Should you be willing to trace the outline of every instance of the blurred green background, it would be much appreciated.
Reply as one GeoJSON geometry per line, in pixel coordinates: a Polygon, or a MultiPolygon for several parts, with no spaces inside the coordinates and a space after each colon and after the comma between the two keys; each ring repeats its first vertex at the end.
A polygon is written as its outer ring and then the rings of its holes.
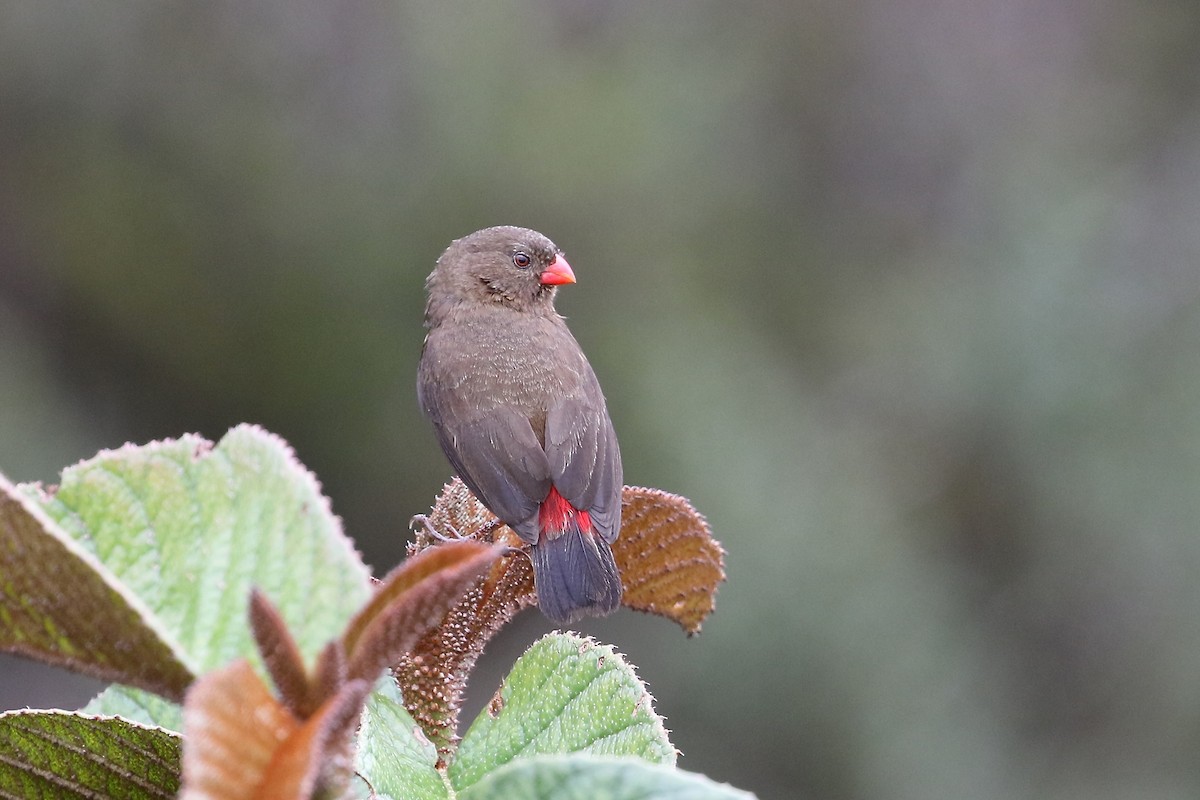
{"type": "MultiPolygon", "coordinates": [[[[1200,795],[1200,4],[1167,0],[696,2],[541,0],[492,5],[374,0],[171,0],[117,3],[46,0],[0,6],[0,470],[15,480],[45,479],[101,448],[198,431],[214,439],[239,421],[258,422],[288,439],[321,482],[378,573],[401,557],[408,516],[426,508],[450,472],[413,398],[425,276],[449,240],[490,224],[521,224],[542,230],[563,247],[580,280],[558,299],[606,389],[630,481],[688,495],[728,549],[728,580],[702,636],[689,640],[667,622],[627,612],[580,626],[630,655],[667,718],[685,767],[773,798],[1180,798],[1200,795]]],[[[0,708],[82,702],[92,687],[7,657],[0,664],[0,708]]],[[[530,611],[489,649],[474,687],[482,702],[516,655],[550,625],[530,611]]]]}

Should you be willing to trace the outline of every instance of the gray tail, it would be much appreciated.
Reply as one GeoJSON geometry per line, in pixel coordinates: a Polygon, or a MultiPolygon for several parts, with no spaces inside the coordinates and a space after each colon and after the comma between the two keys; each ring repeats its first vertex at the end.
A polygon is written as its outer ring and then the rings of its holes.
{"type": "Polygon", "coordinates": [[[585,614],[599,616],[610,614],[620,606],[622,590],[620,576],[609,544],[594,532],[584,532],[577,524],[570,524],[554,539],[544,532],[539,543],[532,547],[531,553],[539,605],[546,617],[558,624],[569,624],[585,614]]]}

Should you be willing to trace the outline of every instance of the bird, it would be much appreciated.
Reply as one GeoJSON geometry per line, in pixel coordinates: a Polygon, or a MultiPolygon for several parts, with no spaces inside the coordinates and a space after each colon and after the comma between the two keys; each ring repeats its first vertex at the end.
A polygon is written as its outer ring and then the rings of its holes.
{"type": "Polygon", "coordinates": [[[620,533],[623,474],[618,443],[599,382],[582,350],[553,304],[559,287],[577,282],[573,271],[559,247],[541,233],[521,226],[487,227],[451,242],[426,280],[425,337],[418,368],[417,389],[418,401],[454,471],[485,507],[529,545],[539,609],[557,624],[571,623],[586,615],[605,616],[619,608],[623,588],[611,546],[620,533]]]}

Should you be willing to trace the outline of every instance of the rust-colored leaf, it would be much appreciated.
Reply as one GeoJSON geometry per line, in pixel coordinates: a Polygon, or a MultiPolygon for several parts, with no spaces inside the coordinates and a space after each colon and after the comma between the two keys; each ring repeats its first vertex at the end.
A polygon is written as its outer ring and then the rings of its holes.
{"type": "MultiPolygon", "coordinates": [[[[482,578],[476,579],[474,584],[437,625],[424,634],[412,649],[394,668],[406,708],[443,755],[450,752],[455,744],[458,715],[469,674],[486,644],[498,630],[520,610],[536,603],[532,569],[528,558],[519,555],[496,561],[482,578]]],[[[520,542],[506,526],[496,531],[498,540],[515,547],[520,542]]]]}
{"type": "MultiPolygon", "coordinates": [[[[623,488],[621,534],[611,547],[622,576],[623,606],[663,616],[678,623],[689,635],[697,633],[704,619],[714,610],[717,587],[725,580],[723,547],[713,537],[707,522],[686,498],[657,489],[629,486],[623,488]]],[[[440,494],[428,519],[432,527],[443,535],[457,530],[462,536],[519,548],[527,546],[508,527],[501,524],[457,477],[440,494]]],[[[525,592],[534,593],[532,570],[527,570],[528,582],[509,580],[509,588],[518,595],[506,598],[526,607],[525,592]]],[[[436,542],[427,531],[419,530],[409,553],[420,552],[436,542]]]]}
{"type": "Polygon", "coordinates": [[[303,716],[307,717],[344,685],[347,681],[347,671],[345,651],[341,642],[336,640],[327,644],[320,654],[309,681],[307,700],[304,706],[305,712],[303,716]]]}
{"type": "Polygon", "coordinates": [[[365,681],[352,681],[344,686],[322,706],[280,746],[268,766],[255,800],[299,800],[312,797],[315,789],[320,787],[323,796],[341,797],[353,773],[352,756],[352,736],[371,685],[365,681]]]}
{"type": "Polygon", "coordinates": [[[373,680],[384,668],[396,664],[427,630],[438,623],[476,580],[502,553],[503,549],[478,542],[461,541],[442,544],[407,559],[384,579],[367,605],[351,622],[343,639],[347,656],[347,675],[349,679],[373,680]]]}
{"type": "Polygon", "coordinates": [[[340,796],[353,774],[351,750],[353,734],[371,684],[365,681],[349,681],[303,723],[278,701],[246,660],[241,660],[198,679],[187,694],[184,707],[184,734],[181,800],[308,800],[318,788],[331,796],[340,796]]]}
{"type": "Polygon", "coordinates": [[[255,641],[268,673],[274,683],[283,704],[298,718],[306,718],[314,710],[306,705],[309,692],[309,681],[302,655],[282,616],[278,610],[262,592],[255,587],[250,594],[249,618],[255,641]]]}
{"type": "Polygon", "coordinates": [[[300,722],[275,699],[247,661],[239,660],[224,668],[202,676],[188,689],[183,710],[185,741],[182,762],[182,781],[181,800],[251,800],[256,797],[273,759],[285,741],[300,728],[300,722]]]}
{"type": "Polygon", "coordinates": [[[713,538],[707,523],[686,498],[656,489],[625,486],[623,494],[621,535],[613,545],[613,554],[622,576],[623,606],[660,615],[677,622],[690,636],[698,633],[705,618],[714,610],[717,586],[725,580],[723,547],[713,538]]]}
{"type": "MultiPolygon", "coordinates": [[[[704,618],[713,610],[717,585],[724,580],[723,550],[711,535],[708,525],[685,498],[657,490],[625,486],[623,493],[622,531],[612,550],[622,573],[625,606],[667,617],[680,625],[689,635],[697,633],[704,618]]],[[[395,668],[406,708],[445,757],[455,746],[459,710],[470,672],[490,638],[519,611],[537,602],[532,570],[528,558],[516,557],[498,560],[449,612],[441,622],[425,634],[395,668]]],[[[456,477],[443,489],[428,518],[429,525],[442,536],[454,535],[519,548],[526,546],[514,532],[499,522],[456,477]]],[[[442,546],[426,529],[419,528],[409,556],[442,546]]]]}
{"type": "Polygon", "coordinates": [[[297,719],[305,720],[310,717],[347,682],[346,658],[341,642],[334,640],[323,648],[311,673],[307,669],[295,640],[278,610],[263,593],[253,588],[250,600],[250,621],[255,640],[267,671],[275,685],[282,703],[297,719]]]}

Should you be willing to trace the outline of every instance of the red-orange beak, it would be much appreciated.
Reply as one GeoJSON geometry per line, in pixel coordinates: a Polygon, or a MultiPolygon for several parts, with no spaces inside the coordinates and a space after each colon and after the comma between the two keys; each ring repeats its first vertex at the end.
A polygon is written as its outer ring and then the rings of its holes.
{"type": "Polygon", "coordinates": [[[554,286],[566,284],[572,284],[576,282],[575,276],[568,262],[560,255],[556,255],[554,260],[543,272],[540,277],[541,284],[554,286]]]}

